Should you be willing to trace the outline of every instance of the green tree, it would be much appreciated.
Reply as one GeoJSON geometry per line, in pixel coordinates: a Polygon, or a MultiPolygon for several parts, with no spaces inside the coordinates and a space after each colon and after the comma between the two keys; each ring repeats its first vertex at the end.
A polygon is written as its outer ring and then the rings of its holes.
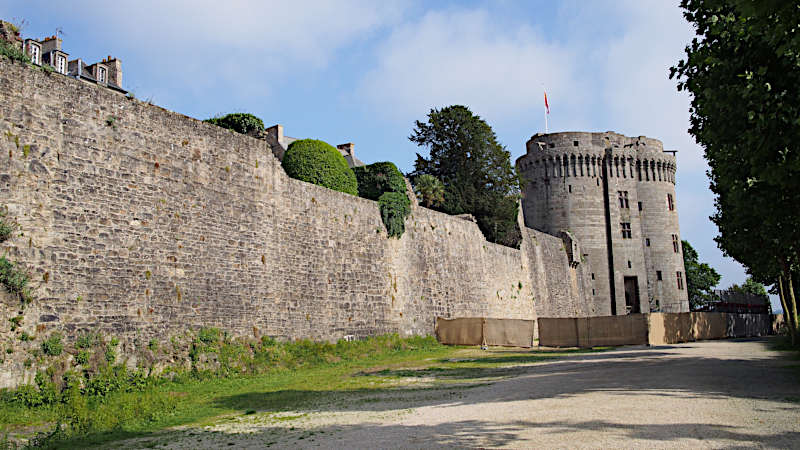
{"type": "Polygon", "coordinates": [[[449,214],[469,213],[475,217],[482,232],[489,241],[518,248],[522,237],[516,221],[519,195],[519,180],[510,160],[510,153],[498,142],[492,129],[487,123],[464,106],[456,105],[438,109],[431,109],[427,122],[416,121],[416,126],[409,138],[414,143],[428,148],[430,157],[426,158],[418,153],[412,178],[422,175],[430,175],[440,180],[444,186],[444,200],[438,209],[449,214]]]}
{"type": "Polygon", "coordinates": [[[212,117],[203,121],[209,123],[235,131],[242,134],[252,134],[264,131],[265,128],[262,120],[254,115],[247,113],[233,113],[218,117],[212,117]]]}
{"type": "Polygon", "coordinates": [[[682,248],[686,278],[687,290],[691,309],[696,310],[707,304],[716,298],[713,289],[719,282],[721,277],[714,268],[705,263],[700,263],[697,251],[692,247],[688,241],[682,239],[682,248]]]}
{"type": "Polygon", "coordinates": [[[292,142],[289,146],[282,161],[282,165],[288,176],[334,190],[358,196],[358,184],[355,174],[339,151],[328,143],[320,140],[303,139],[292,142]]]}
{"type": "Polygon", "coordinates": [[[745,282],[741,285],[733,284],[730,289],[736,292],[738,292],[755,295],[765,296],[769,295],[764,285],[756,281],[752,277],[748,277],[745,282]]]}
{"type": "Polygon", "coordinates": [[[797,282],[800,271],[800,190],[800,37],[796,30],[800,21],[800,7],[797,3],[771,0],[763,1],[683,0],[684,17],[695,26],[698,36],[686,48],[687,57],[671,69],[671,77],[678,76],[678,89],[688,91],[692,98],[689,131],[703,148],[710,167],[711,190],[716,194],[716,212],[711,218],[720,229],[716,241],[723,252],[743,264],[756,281],[777,286],[794,344],[797,332],[797,282]]]}
{"type": "Polygon", "coordinates": [[[417,196],[424,204],[427,208],[438,207],[444,203],[445,188],[441,181],[432,175],[423,174],[415,177],[412,181],[414,189],[414,192],[417,196]]]}

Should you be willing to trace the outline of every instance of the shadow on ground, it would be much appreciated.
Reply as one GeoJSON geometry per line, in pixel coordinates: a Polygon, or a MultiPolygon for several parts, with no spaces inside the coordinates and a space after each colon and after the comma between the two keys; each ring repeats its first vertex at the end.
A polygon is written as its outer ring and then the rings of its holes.
{"type": "MultiPolygon", "coordinates": [[[[205,448],[221,448],[227,446],[255,448],[272,447],[300,448],[305,447],[388,448],[396,447],[427,448],[467,448],[500,447],[512,444],[525,447],[556,445],[564,446],[565,442],[558,440],[558,435],[569,432],[604,432],[606,440],[610,437],[627,442],[634,446],[641,446],[644,441],[656,446],[662,446],[687,439],[696,439],[699,446],[704,440],[736,447],[743,446],[763,446],[779,448],[793,447],[800,439],[800,432],[755,434],[743,431],[739,427],[700,423],[664,424],[644,424],[624,425],[600,420],[579,422],[540,422],[520,421],[504,424],[487,421],[465,420],[435,425],[418,425],[414,426],[367,424],[296,429],[266,426],[254,433],[235,435],[209,431],[201,431],[184,438],[184,443],[205,448]],[[537,430],[536,439],[531,439],[531,430],[537,430]]],[[[157,446],[171,441],[165,437],[139,441],[136,446],[157,446]]]]}

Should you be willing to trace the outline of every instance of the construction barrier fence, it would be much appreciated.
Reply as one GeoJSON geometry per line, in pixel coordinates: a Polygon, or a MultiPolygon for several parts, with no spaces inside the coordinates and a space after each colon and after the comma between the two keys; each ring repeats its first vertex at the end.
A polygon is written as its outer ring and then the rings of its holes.
{"type": "Polygon", "coordinates": [[[529,348],[533,346],[535,335],[536,320],[477,318],[463,318],[449,319],[437,318],[435,329],[437,340],[443,344],[452,345],[477,345],[522,347],[529,348]]]}
{"type": "Polygon", "coordinates": [[[537,336],[541,347],[587,347],[633,345],[661,345],[702,340],[771,335],[773,331],[773,319],[767,314],[688,312],[684,313],[658,313],[576,318],[541,318],[534,320],[483,318],[458,318],[452,319],[436,318],[435,334],[439,342],[450,345],[475,345],[532,347],[537,336]]]}

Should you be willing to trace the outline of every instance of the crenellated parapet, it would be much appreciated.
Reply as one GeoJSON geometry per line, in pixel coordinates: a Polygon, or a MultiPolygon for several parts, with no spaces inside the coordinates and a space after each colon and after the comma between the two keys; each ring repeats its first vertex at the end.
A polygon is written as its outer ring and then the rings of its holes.
{"type": "Polygon", "coordinates": [[[578,177],[602,177],[606,172],[609,177],[628,178],[641,182],[664,182],[675,183],[676,160],[673,152],[664,152],[662,143],[658,140],[642,136],[633,138],[611,132],[599,133],[575,132],[550,134],[536,134],[526,143],[527,153],[517,160],[517,167],[538,179],[578,177]],[[603,165],[608,165],[607,172],[603,171],[603,165]]]}

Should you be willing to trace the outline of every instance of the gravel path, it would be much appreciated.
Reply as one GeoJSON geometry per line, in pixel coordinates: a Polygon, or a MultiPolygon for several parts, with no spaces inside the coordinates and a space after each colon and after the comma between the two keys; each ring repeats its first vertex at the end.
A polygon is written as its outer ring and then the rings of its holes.
{"type": "Polygon", "coordinates": [[[461,386],[423,390],[414,389],[333,399],[314,410],[276,414],[268,412],[226,419],[203,429],[185,429],[165,437],[159,444],[174,448],[267,448],[434,448],[447,447],[692,448],[749,447],[800,448],[800,361],[790,359],[787,354],[769,351],[764,340],[743,341],[713,341],[652,348],[628,347],[604,353],[578,355],[521,367],[513,377],[472,387],[461,386]]]}

